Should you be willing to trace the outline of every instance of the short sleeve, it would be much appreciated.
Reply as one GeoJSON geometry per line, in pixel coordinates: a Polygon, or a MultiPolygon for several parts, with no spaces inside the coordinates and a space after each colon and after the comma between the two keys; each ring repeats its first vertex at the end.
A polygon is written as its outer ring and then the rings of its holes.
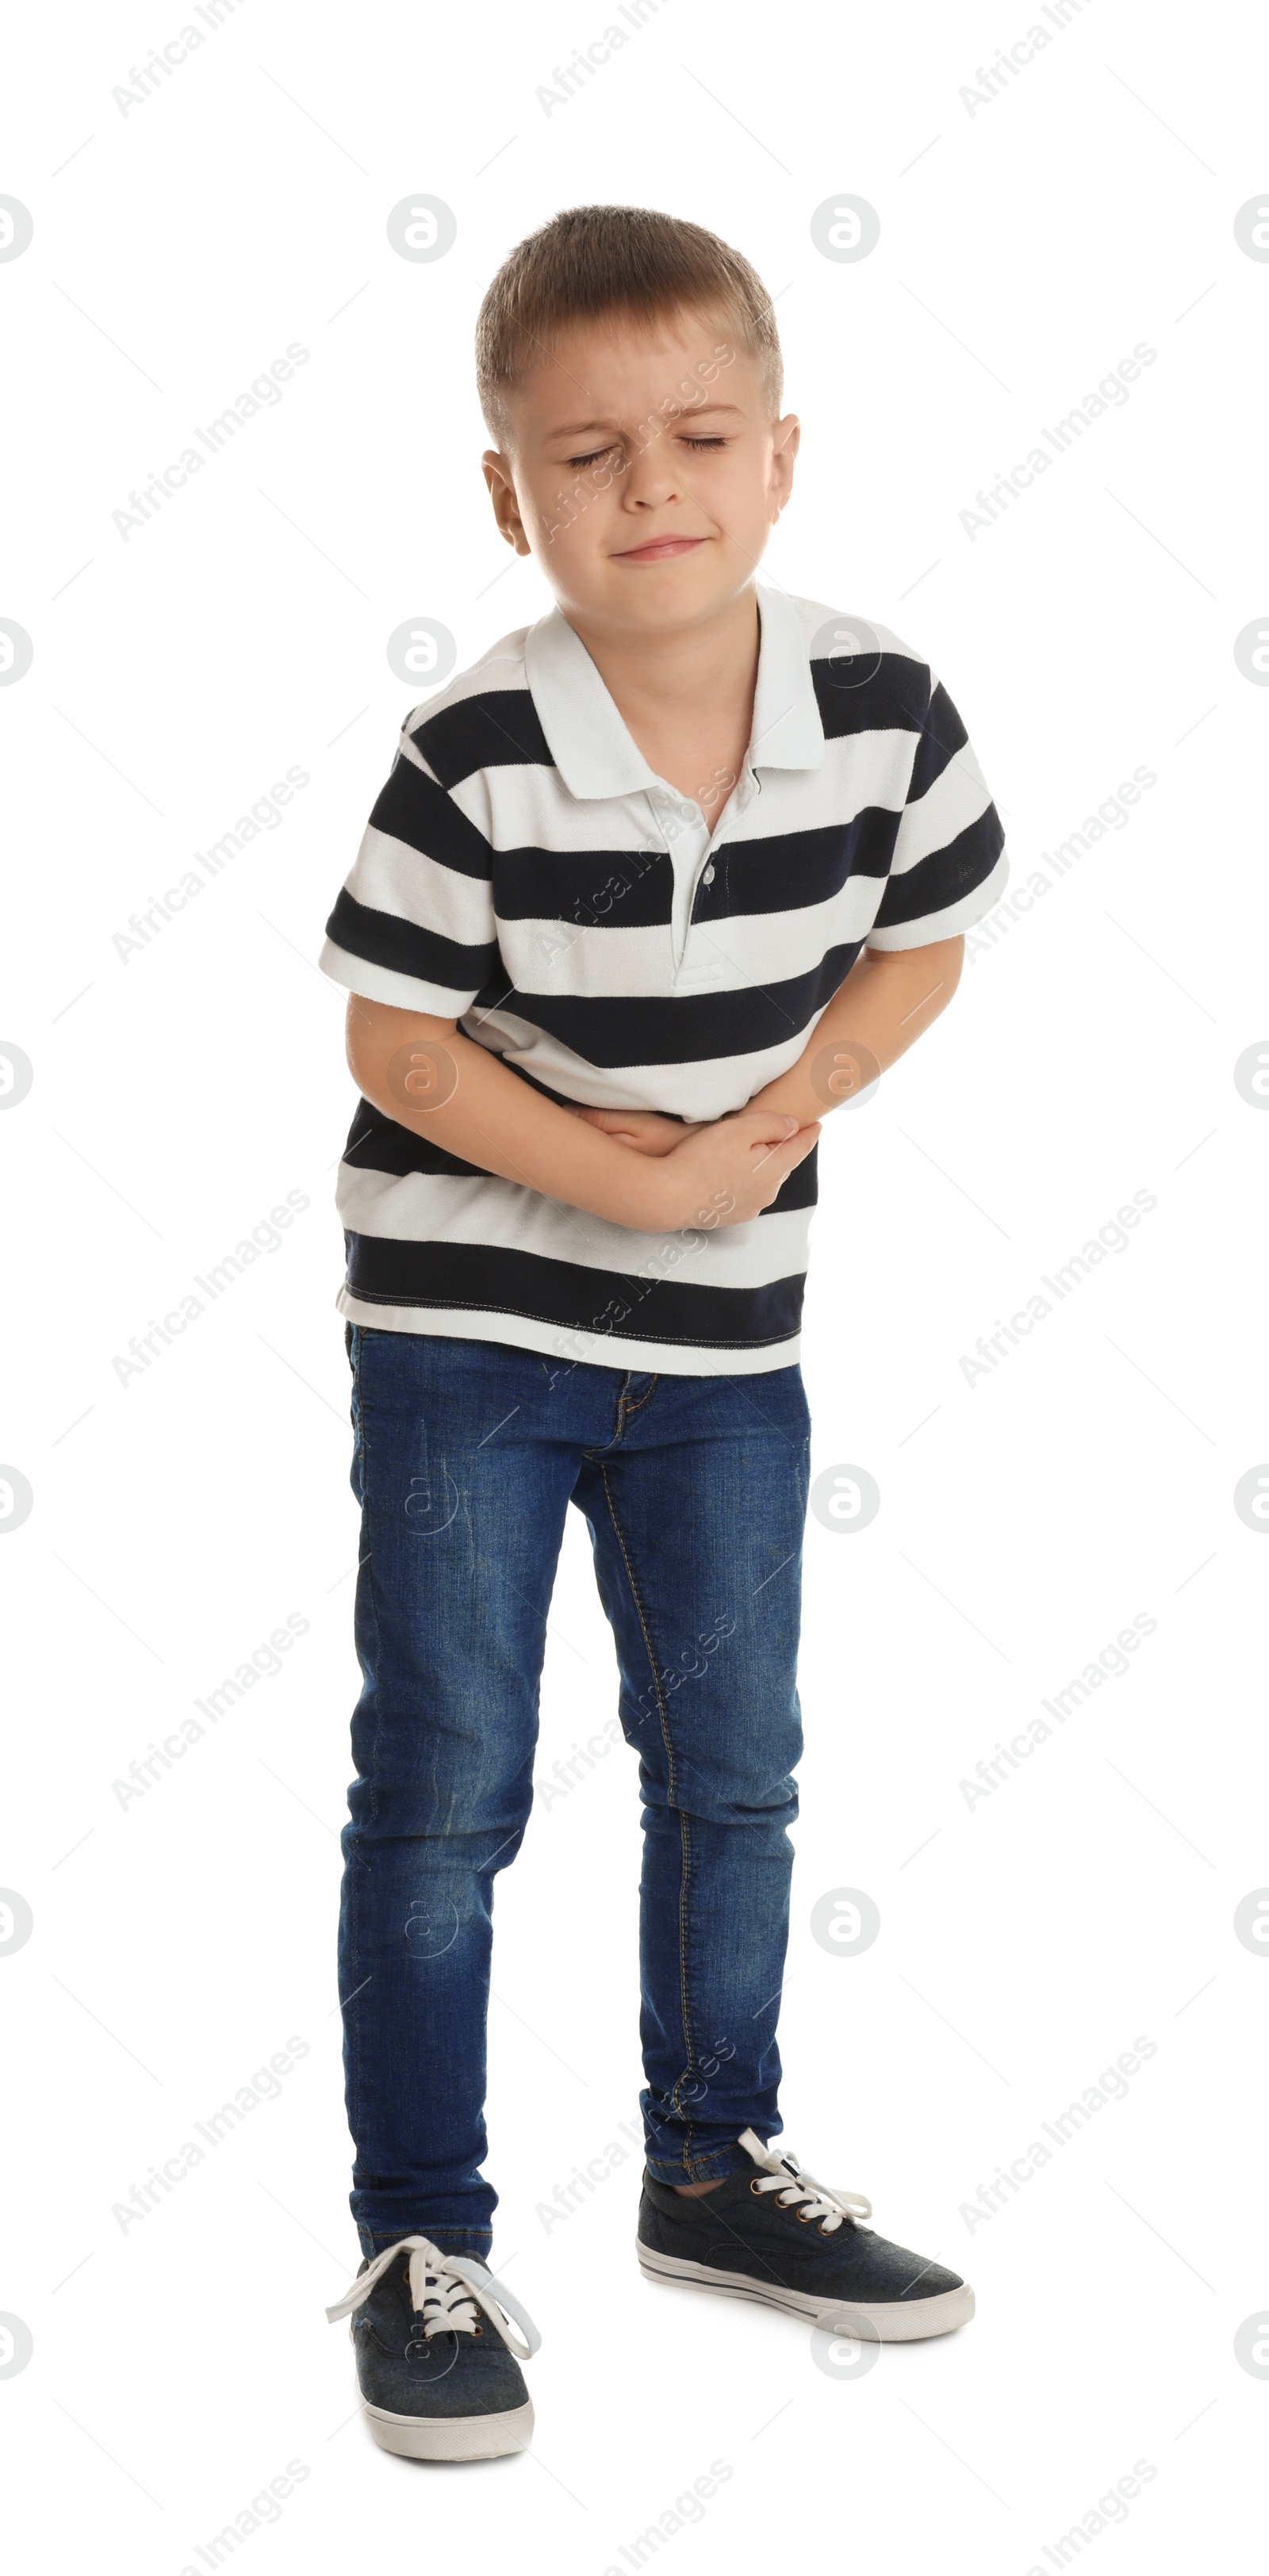
{"type": "Polygon", "coordinates": [[[920,726],[911,775],[884,892],[867,945],[881,951],[909,949],[959,935],[993,907],[1005,890],[1009,869],[1001,823],[957,709],[941,684],[931,674],[929,699],[920,726]]]}
{"type": "Polygon", "coordinates": [[[457,1018],[467,1011],[495,973],[498,962],[490,844],[444,789],[404,730],[393,767],[372,812],[355,861],[329,918],[318,964],[335,982],[367,998],[440,1017],[457,1018]]]}

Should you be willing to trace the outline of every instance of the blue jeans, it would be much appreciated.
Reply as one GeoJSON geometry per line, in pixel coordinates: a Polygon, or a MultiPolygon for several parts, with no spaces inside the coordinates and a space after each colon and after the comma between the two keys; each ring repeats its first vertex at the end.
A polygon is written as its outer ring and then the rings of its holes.
{"type": "Polygon", "coordinates": [[[494,1343],[349,1326],[356,1494],[363,1510],[355,1634],[364,1684],[356,1710],[339,1943],[348,2118],[356,2149],[351,2205],[366,2254],[415,2229],[447,2249],[488,2257],[496,2195],[482,2174],[493,1876],[516,1856],[529,1815],[547,1615],[568,1503],[583,1511],[620,1669],[620,1727],[638,1758],[643,1833],[640,1954],[643,2114],[649,2171],[664,2182],[707,2179],[744,2168],[740,2131],[778,2132],[776,2019],[785,1957],[800,1721],[796,1682],[802,1540],[808,1489],[809,1417],[798,1367],[744,1377],[658,1375],[554,1360],[494,1343]]]}

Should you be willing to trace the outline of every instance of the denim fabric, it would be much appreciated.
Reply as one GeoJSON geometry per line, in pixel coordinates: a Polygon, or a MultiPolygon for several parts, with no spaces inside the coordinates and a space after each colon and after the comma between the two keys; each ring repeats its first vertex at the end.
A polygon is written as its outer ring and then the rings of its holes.
{"type": "Polygon", "coordinates": [[[649,2171],[665,2183],[749,2170],[739,2132],[778,2133],[776,2021],[785,1954],[800,1725],[796,1678],[802,1539],[808,1488],[809,1415],[797,1367],[741,1378],[643,1374],[548,1359],[503,1345],[347,1325],[355,1447],[351,1482],[363,1509],[355,1632],[364,1685],[355,1713],[339,1951],[348,2115],[356,2150],[352,2207],[365,2253],[415,2229],[448,2250],[488,2255],[496,2194],[482,2175],[493,1876],[516,1856],[529,1814],[546,1617],[569,1502],[588,1520],[600,1593],[617,1645],[621,1730],[637,1755],[643,1831],[640,1950],[644,2120],[649,2171]]]}

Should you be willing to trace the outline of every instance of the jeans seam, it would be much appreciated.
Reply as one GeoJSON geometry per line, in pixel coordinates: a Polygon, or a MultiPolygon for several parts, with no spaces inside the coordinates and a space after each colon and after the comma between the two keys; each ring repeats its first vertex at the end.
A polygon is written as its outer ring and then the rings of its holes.
{"type": "MultiPolygon", "coordinates": [[[[652,1673],[662,1738],[667,1760],[667,1797],[672,1806],[675,1786],[674,1756],[649,1625],[637,1584],[626,1540],[616,1513],[606,1461],[599,1466],[610,1516],[623,1560],[652,1673]]],[[[694,2052],[687,1975],[685,1912],[690,1875],[690,1843],[685,1812],[678,1811],[683,1859],[679,1905],[680,1997],[688,2064],[672,2090],[671,2103],[677,2115],[683,2117],[683,2108],[677,2097],[680,2085],[693,2070],[694,2052]]],[[[690,2166],[692,2150],[692,2121],[688,2112],[685,2163],[690,2166]]]]}
{"type": "Polygon", "coordinates": [[[621,1400],[627,1418],[635,1411],[641,1408],[650,1398],[655,1389],[658,1382],[658,1374],[654,1373],[643,1397],[632,1401],[623,1396],[621,1400]]]}
{"type": "MultiPolygon", "coordinates": [[[[644,1395],[632,1401],[627,1392],[632,1371],[626,1371],[616,1400],[616,1417],[613,1431],[607,1446],[609,1450],[614,1449],[623,1438],[630,1416],[647,1402],[658,1384],[658,1373],[653,1373],[644,1395]]],[[[587,1451],[588,1458],[593,1454],[587,1451]]]]}
{"type": "MultiPolygon", "coordinates": [[[[683,2107],[678,2098],[680,2086],[691,2076],[694,2066],[694,2049],[688,2005],[686,1918],[687,1901],[691,1871],[691,1849],[688,1819],[685,1811],[679,1810],[682,1859],[679,1911],[680,1982],[688,2063],[674,2087],[671,2098],[673,2108],[682,2117],[683,2107]]],[[[687,2136],[684,2162],[691,2168],[693,2131],[690,2111],[687,2115],[687,2136]]]]}
{"type": "MultiPolygon", "coordinates": [[[[381,1640],[376,1600],[373,1555],[369,1540],[370,1494],[367,1428],[360,1379],[361,1345],[358,1341],[354,1374],[358,1448],[360,1452],[363,1521],[367,1543],[360,1571],[366,1572],[368,1611],[373,1636],[376,1676],[381,1662],[381,1640]]],[[[350,2126],[355,2139],[364,2134],[362,2072],[364,2051],[359,2036],[352,2053],[353,2076],[350,2126]]],[[[354,1970],[359,1963],[360,1864],[349,1867],[348,1908],[354,1970]]],[[[375,1732],[369,1755],[371,1767],[370,1812],[367,1822],[371,1827],[378,1815],[378,1751],[383,1720],[380,1693],[376,1692],[375,1732]]],[[[350,2001],[359,1989],[356,1982],[350,1992],[350,2001]]]]}

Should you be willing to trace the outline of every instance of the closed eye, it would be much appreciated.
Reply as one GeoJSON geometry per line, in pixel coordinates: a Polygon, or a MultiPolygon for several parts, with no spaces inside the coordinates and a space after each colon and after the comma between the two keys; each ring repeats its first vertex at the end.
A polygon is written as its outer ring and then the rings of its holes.
{"type": "MultiPolygon", "coordinates": [[[[620,456],[620,451],[609,448],[568,457],[565,461],[570,470],[579,471],[595,465],[611,455],[620,456]]],[[[728,443],[721,434],[699,436],[685,435],[678,443],[697,450],[720,450],[728,443]]],[[[625,460],[621,458],[623,469],[625,460]]]]}

